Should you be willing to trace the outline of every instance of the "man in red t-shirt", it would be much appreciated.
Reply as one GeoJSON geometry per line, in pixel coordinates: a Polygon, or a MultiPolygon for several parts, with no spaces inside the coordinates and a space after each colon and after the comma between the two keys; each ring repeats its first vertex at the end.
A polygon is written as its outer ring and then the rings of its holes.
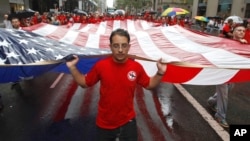
{"type": "Polygon", "coordinates": [[[112,55],[96,63],[87,75],[81,74],[76,65],[79,59],[75,54],[74,59],[66,63],[73,77],[78,84],[83,88],[90,87],[100,81],[100,98],[98,106],[98,112],[96,121],[97,129],[97,135],[98,140],[106,141],[107,140],[114,140],[118,137],[120,140],[124,140],[137,141],[137,129],[135,117],[136,116],[134,106],[133,104],[134,100],[134,93],[137,85],[141,85],[143,87],[147,89],[151,89],[156,87],[161,81],[162,77],[166,71],[166,64],[162,63],[160,59],[157,63],[158,72],[154,76],[150,77],[147,75],[141,64],[127,57],[130,47],[130,37],[128,32],[122,29],[117,29],[111,33],[110,39],[110,48],[112,52],[112,55]]]}
{"type": "Polygon", "coordinates": [[[250,22],[248,22],[246,26],[246,29],[244,38],[248,43],[249,45],[250,43],[250,22]]]}
{"type": "Polygon", "coordinates": [[[232,32],[233,20],[232,19],[228,19],[227,23],[225,23],[223,27],[222,32],[225,38],[232,38],[233,36],[232,32]]]}

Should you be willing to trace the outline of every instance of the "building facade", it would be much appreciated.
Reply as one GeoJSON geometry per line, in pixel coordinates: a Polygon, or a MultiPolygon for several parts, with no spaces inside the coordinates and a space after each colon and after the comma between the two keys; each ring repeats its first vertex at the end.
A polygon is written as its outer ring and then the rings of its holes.
{"type": "Polygon", "coordinates": [[[227,17],[231,15],[236,15],[243,18],[250,18],[250,0],[151,0],[154,6],[155,10],[159,9],[163,9],[163,10],[169,7],[178,7],[183,8],[189,11],[190,11],[191,18],[197,15],[208,17],[209,16],[219,16],[223,18],[227,17]]]}
{"type": "Polygon", "coordinates": [[[23,10],[31,7],[30,6],[29,0],[0,0],[0,22],[3,21],[3,15],[5,14],[9,14],[13,12],[23,10]]]}

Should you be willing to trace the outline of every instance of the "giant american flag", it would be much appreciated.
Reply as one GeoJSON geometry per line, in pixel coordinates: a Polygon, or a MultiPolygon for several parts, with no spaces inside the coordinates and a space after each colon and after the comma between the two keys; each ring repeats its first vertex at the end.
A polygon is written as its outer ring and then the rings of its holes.
{"type": "Polygon", "coordinates": [[[118,28],[126,29],[130,33],[131,39],[131,47],[129,53],[132,58],[141,63],[149,75],[155,74],[157,68],[155,61],[162,57],[167,64],[167,71],[162,80],[164,82],[199,85],[213,85],[231,82],[242,82],[250,80],[250,45],[242,44],[236,41],[214,36],[191,31],[177,25],[164,27],[142,20],[112,20],[103,22],[96,24],[82,24],[76,23],[71,26],[57,26],[43,23],[29,27],[23,28],[24,31],[15,31],[13,36],[13,31],[1,29],[1,37],[0,41],[1,53],[1,70],[0,77],[5,79],[0,82],[12,81],[15,79],[25,76],[14,73],[16,69],[22,72],[24,68],[31,67],[32,73],[25,72],[26,76],[35,76],[48,71],[68,72],[63,58],[66,58],[72,54],[82,55],[80,64],[78,66],[83,73],[87,73],[94,63],[103,57],[110,54],[109,49],[109,37],[111,32],[118,28]],[[12,56],[16,60],[12,63],[5,60],[11,56],[6,48],[11,44],[23,45],[25,51],[16,52],[16,55],[12,56]],[[5,37],[14,37],[18,40],[28,40],[28,43],[12,40],[14,39],[7,40],[1,39],[5,37]],[[1,71],[8,70],[8,68],[14,68],[7,74],[13,76],[8,76],[1,71]],[[36,59],[29,61],[25,61],[26,59],[30,60],[28,55],[32,55],[36,59]],[[46,51],[53,49],[53,53],[46,51]],[[17,62],[17,58],[22,60],[17,62]],[[33,69],[34,66],[39,69],[33,69]],[[58,54],[62,55],[58,58],[58,54]],[[48,56],[43,58],[40,56],[48,56]],[[19,35],[15,36],[16,32],[19,35]],[[35,52],[36,49],[40,51],[35,52]]]}

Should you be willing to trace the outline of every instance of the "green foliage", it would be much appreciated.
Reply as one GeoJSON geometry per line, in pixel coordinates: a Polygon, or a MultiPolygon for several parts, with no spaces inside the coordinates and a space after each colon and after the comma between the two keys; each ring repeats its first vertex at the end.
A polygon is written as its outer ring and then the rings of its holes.
{"type": "Polygon", "coordinates": [[[150,0],[116,0],[116,5],[117,3],[116,8],[119,9],[125,9],[127,7],[129,9],[136,8],[134,9],[139,9],[144,7],[145,6],[149,5],[151,2],[150,0]]]}

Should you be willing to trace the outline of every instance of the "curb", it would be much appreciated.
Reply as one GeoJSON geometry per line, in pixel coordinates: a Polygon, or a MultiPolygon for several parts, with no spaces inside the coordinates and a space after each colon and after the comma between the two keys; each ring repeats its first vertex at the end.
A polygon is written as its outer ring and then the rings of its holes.
{"type": "Polygon", "coordinates": [[[198,112],[202,116],[204,120],[208,122],[208,123],[218,135],[223,141],[229,141],[230,139],[229,133],[217,123],[214,119],[206,110],[206,109],[201,106],[191,95],[186,89],[179,84],[173,84],[178,90],[189,102],[198,112]]]}

